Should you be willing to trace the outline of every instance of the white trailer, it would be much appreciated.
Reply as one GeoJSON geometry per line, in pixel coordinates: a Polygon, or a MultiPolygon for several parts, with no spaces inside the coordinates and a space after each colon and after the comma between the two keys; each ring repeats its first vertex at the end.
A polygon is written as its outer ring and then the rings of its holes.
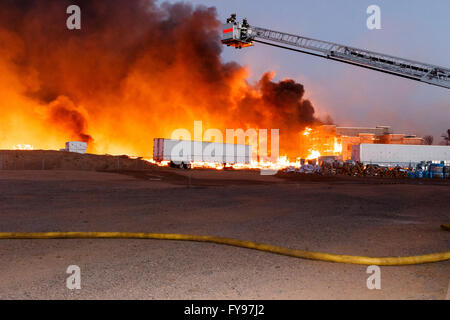
{"type": "Polygon", "coordinates": [[[192,162],[209,162],[225,164],[250,163],[252,155],[252,150],[250,145],[229,144],[208,142],[183,140],[176,140],[160,138],[155,138],[154,142],[153,159],[158,162],[163,161],[170,161],[178,165],[189,164],[192,162]]]}
{"type": "Polygon", "coordinates": [[[64,151],[80,153],[82,154],[86,153],[87,148],[87,144],[86,142],[72,141],[68,141],[70,142],[66,142],[64,151]]]}
{"type": "Polygon", "coordinates": [[[443,161],[448,162],[450,161],[450,146],[411,145],[393,144],[361,144],[352,146],[352,160],[361,162],[365,164],[372,164],[387,165],[391,166],[396,165],[405,166],[418,164],[423,161],[428,161],[439,162],[443,161]]]}

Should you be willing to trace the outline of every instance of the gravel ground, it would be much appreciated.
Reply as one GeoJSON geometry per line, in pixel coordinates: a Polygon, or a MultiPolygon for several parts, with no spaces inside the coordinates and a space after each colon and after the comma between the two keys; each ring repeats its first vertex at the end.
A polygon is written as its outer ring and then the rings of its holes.
{"type": "MultiPolygon", "coordinates": [[[[450,187],[446,185],[377,184],[354,181],[292,181],[250,172],[183,171],[165,169],[147,174],[126,172],[110,173],[78,171],[0,171],[0,232],[93,231],[116,231],[178,233],[222,236],[267,243],[294,248],[341,254],[373,256],[406,256],[450,250],[450,233],[440,230],[439,224],[450,222],[450,187]]],[[[381,267],[381,290],[368,290],[366,267],[305,260],[245,249],[212,244],[151,240],[87,240],[0,240],[0,299],[445,299],[450,286],[450,261],[415,266],[381,267]],[[78,265],[81,269],[81,290],[66,289],[66,270],[69,265],[78,265]]]]}

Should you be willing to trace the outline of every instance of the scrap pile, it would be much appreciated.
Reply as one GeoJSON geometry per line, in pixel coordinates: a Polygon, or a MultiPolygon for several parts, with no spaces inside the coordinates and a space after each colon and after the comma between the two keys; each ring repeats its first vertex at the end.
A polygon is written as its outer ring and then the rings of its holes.
{"type": "Polygon", "coordinates": [[[288,167],[284,172],[315,174],[329,176],[337,175],[346,176],[374,177],[393,178],[408,178],[408,170],[398,166],[394,167],[383,167],[378,165],[372,164],[365,165],[362,163],[351,161],[344,162],[342,161],[336,161],[332,162],[323,162],[318,165],[310,164],[306,164],[299,168],[288,167]]]}

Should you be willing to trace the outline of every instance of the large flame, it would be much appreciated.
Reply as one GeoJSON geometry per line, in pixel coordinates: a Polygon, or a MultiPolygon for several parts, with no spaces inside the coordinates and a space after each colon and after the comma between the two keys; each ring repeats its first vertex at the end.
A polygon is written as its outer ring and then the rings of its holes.
{"type": "Polygon", "coordinates": [[[336,137],[335,136],[334,148],[333,152],[338,155],[342,154],[342,143],[339,143],[336,137]]]}
{"type": "Polygon", "coordinates": [[[336,136],[335,132],[330,132],[325,130],[320,127],[306,127],[301,134],[300,150],[299,154],[304,155],[307,160],[317,159],[322,156],[342,156],[342,141],[336,136]]]}
{"type": "MultiPolygon", "coordinates": [[[[233,169],[238,170],[252,169],[265,170],[272,170],[276,171],[284,169],[288,167],[301,168],[301,161],[295,161],[293,162],[288,160],[287,156],[280,156],[277,161],[251,161],[251,163],[246,164],[242,163],[238,163],[229,165],[225,165],[222,163],[201,161],[203,162],[195,161],[190,163],[192,169],[196,168],[209,169],[224,170],[226,166],[233,169]]],[[[148,159],[149,162],[165,167],[169,166],[169,161],[165,161],[157,162],[152,159],[148,159]]]]}
{"type": "Polygon", "coordinates": [[[320,152],[315,150],[311,150],[309,155],[305,158],[308,160],[317,159],[321,156],[321,153],[320,152]]]}
{"type": "Polygon", "coordinates": [[[82,29],[71,31],[66,28],[66,9],[74,1],[2,0],[0,4],[0,98],[0,148],[9,148],[24,141],[39,149],[61,149],[66,141],[75,140],[89,142],[88,152],[136,155],[148,158],[152,157],[153,137],[170,138],[174,129],[185,128],[191,131],[194,120],[203,120],[204,128],[231,129],[280,129],[280,152],[291,158],[307,156],[307,150],[300,150],[300,133],[308,126],[319,124],[311,101],[305,99],[305,91],[302,85],[292,80],[274,81],[272,73],[265,73],[255,85],[247,83],[247,69],[233,62],[223,63],[220,57],[221,52],[220,35],[221,24],[214,8],[196,7],[183,3],[157,5],[155,1],[143,0],[75,1],[82,9],[82,29]]]}

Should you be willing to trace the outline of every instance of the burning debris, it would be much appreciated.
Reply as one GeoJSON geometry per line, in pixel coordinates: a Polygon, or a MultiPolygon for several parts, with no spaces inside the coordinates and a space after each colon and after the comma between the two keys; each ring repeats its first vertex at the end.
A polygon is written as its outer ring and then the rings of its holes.
{"type": "Polygon", "coordinates": [[[394,178],[416,178],[445,179],[450,179],[450,162],[443,161],[439,163],[434,163],[431,161],[424,161],[415,165],[405,166],[396,165],[392,166],[384,166],[377,164],[366,164],[354,161],[324,161],[319,158],[319,162],[307,163],[297,168],[290,166],[281,171],[287,174],[312,174],[320,176],[340,176],[363,177],[394,178]]]}

